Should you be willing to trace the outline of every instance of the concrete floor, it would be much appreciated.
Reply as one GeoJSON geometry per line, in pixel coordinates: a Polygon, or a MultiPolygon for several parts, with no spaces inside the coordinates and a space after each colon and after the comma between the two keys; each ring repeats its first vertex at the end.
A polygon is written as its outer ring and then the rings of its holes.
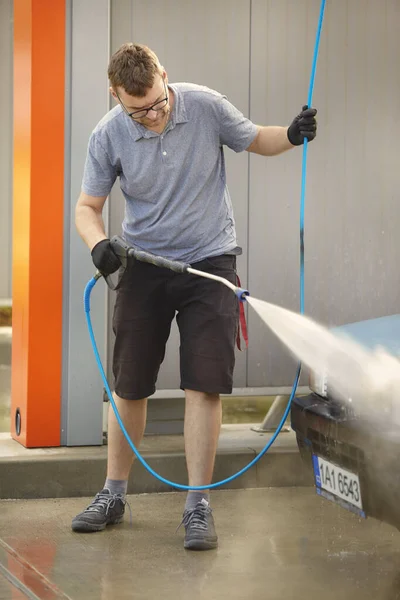
{"type": "Polygon", "coordinates": [[[394,600],[400,597],[400,535],[394,528],[373,520],[362,520],[316,495],[312,488],[268,488],[270,489],[217,491],[211,496],[220,543],[219,550],[200,553],[185,551],[182,544],[183,530],[174,532],[180,521],[184,493],[175,493],[129,496],[133,515],[133,527],[128,522],[98,534],[75,534],[70,529],[71,518],[85,506],[86,499],[69,499],[10,501],[0,501],[0,573],[6,569],[25,585],[26,596],[15,589],[0,575],[0,598],[4,600],[29,597],[45,599],[70,598],[74,600],[136,600],[206,598],[212,600],[266,599],[351,600],[394,600]]]}

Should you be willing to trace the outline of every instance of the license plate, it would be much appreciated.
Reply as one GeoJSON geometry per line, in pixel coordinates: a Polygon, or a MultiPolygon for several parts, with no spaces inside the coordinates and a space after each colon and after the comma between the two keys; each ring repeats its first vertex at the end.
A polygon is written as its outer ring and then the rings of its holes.
{"type": "Polygon", "coordinates": [[[313,463],[316,487],[317,487],[317,492],[324,496],[341,504],[343,500],[346,508],[355,508],[354,512],[356,512],[365,518],[363,511],[360,482],[358,475],[328,461],[316,455],[313,455],[313,463]]]}

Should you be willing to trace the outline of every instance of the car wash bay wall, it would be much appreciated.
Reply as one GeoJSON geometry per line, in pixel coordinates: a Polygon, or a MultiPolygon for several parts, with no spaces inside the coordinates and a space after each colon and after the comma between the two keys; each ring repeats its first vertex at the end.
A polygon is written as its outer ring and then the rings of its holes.
{"type": "MultiPolygon", "coordinates": [[[[395,167],[399,132],[398,101],[400,95],[399,46],[400,6],[396,0],[341,0],[327,3],[313,103],[318,108],[319,138],[310,146],[305,221],[306,260],[305,299],[306,313],[330,326],[398,312],[400,243],[396,232],[399,221],[398,171],[395,167]]],[[[206,85],[227,95],[230,101],[257,124],[287,125],[306,102],[320,3],[316,0],[205,0],[201,3],[151,0],[112,0],[111,5],[111,53],[127,40],[145,43],[155,50],[172,81],[189,81],[206,85]]],[[[239,242],[244,251],[238,262],[240,277],[253,295],[294,310],[299,310],[299,208],[302,149],[296,149],[279,157],[267,158],[226,150],[228,182],[235,210],[239,242]]],[[[241,388],[291,385],[296,363],[251,312],[249,316],[249,352],[237,354],[235,386],[241,388]]],[[[158,387],[178,388],[178,334],[174,327],[158,387]]],[[[120,192],[115,186],[110,203],[110,222],[113,233],[119,232],[123,214],[123,204],[120,192]]],[[[109,352],[113,348],[110,334],[109,352]]]]}

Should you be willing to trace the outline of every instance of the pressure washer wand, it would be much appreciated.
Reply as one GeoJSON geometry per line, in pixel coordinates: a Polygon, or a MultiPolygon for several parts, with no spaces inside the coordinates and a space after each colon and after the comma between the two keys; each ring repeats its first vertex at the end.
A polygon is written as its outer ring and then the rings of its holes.
{"type": "MultiPolygon", "coordinates": [[[[236,286],[226,279],[222,277],[194,269],[187,263],[167,259],[163,257],[144,251],[135,249],[130,246],[119,236],[114,236],[110,242],[114,253],[118,256],[121,261],[123,268],[127,268],[129,261],[133,259],[143,262],[155,265],[155,266],[168,269],[178,273],[190,273],[202,277],[220,282],[229,288],[235,293],[239,300],[243,301],[250,295],[248,290],[236,286]]],[[[110,278],[106,278],[107,284],[113,289],[117,288],[111,284],[110,278]]]]}
{"type": "Polygon", "coordinates": [[[225,278],[201,271],[188,267],[187,270],[189,273],[220,282],[229,288],[235,293],[239,300],[244,301],[246,300],[246,296],[250,295],[249,291],[240,287],[236,286],[229,281],[225,278]]]}

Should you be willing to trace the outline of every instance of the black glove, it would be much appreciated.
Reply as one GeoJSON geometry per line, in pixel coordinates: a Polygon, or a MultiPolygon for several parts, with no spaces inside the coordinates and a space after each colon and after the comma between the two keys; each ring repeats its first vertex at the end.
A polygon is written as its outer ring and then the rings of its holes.
{"type": "Polygon", "coordinates": [[[287,135],[290,143],[296,146],[304,144],[304,137],[311,141],[316,137],[317,123],[315,116],[317,114],[317,110],[313,108],[308,108],[307,105],[303,107],[302,112],[297,116],[295,118],[287,131],[287,135]]]}
{"type": "Polygon", "coordinates": [[[109,239],[104,239],[96,244],[93,248],[91,252],[92,259],[94,264],[100,273],[105,277],[113,273],[118,270],[121,265],[121,262],[117,255],[114,252],[111,246],[109,239]]]}

